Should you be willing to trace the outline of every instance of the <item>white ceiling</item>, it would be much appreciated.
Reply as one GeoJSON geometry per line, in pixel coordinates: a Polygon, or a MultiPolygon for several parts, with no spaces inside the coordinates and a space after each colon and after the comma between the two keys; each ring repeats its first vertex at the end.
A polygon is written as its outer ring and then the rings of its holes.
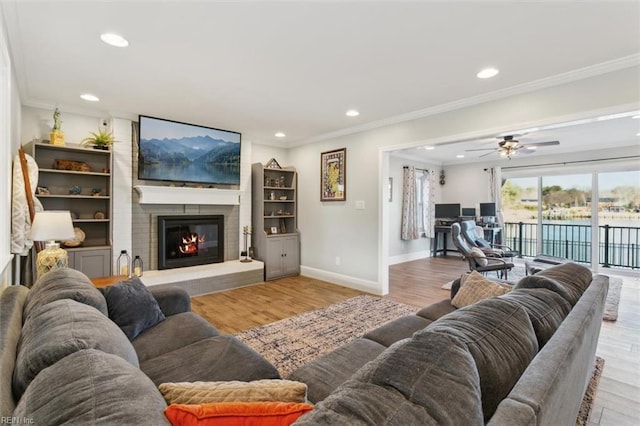
{"type": "MultiPolygon", "coordinates": [[[[340,132],[474,97],[591,66],[630,57],[637,62],[640,51],[640,1],[535,2],[475,1],[350,1],[281,2],[259,1],[31,1],[1,0],[11,52],[23,104],[48,107],[59,106],[62,110],[133,118],[143,114],[242,132],[244,137],[260,143],[293,146],[340,132]],[[99,41],[102,32],[117,32],[131,42],[127,49],[114,48],[99,41]],[[499,68],[501,73],[491,80],[478,80],[475,73],[489,65],[499,68]],[[102,101],[93,105],[78,98],[85,92],[96,94],[102,101]],[[357,108],[362,115],[352,118],[345,116],[346,109],[357,108]],[[273,137],[278,130],[288,135],[283,141],[273,137]]],[[[527,134],[522,141],[561,140],[561,146],[543,148],[548,153],[568,147],[571,136],[560,130],[527,134]]],[[[576,138],[587,146],[585,135],[576,138]]]]}

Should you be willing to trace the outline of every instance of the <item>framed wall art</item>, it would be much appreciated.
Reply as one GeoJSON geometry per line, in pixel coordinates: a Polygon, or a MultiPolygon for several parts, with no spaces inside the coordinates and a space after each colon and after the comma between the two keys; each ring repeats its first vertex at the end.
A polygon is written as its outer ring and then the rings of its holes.
{"type": "Polygon", "coordinates": [[[335,150],[321,153],[321,177],[320,175],[321,192],[320,201],[346,201],[346,148],[343,148],[335,150]]]}

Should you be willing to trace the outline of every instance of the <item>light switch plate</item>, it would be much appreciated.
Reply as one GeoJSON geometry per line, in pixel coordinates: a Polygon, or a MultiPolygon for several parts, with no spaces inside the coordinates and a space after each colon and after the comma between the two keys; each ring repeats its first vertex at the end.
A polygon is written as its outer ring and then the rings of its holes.
{"type": "Polygon", "coordinates": [[[358,210],[364,210],[365,208],[365,201],[363,200],[356,200],[355,203],[355,208],[358,210]]]}

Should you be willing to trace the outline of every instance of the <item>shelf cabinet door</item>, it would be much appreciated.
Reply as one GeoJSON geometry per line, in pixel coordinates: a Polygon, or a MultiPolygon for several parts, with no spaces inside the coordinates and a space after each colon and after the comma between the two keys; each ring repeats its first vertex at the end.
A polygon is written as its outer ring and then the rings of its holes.
{"type": "Polygon", "coordinates": [[[71,267],[82,272],[90,278],[103,277],[111,275],[111,252],[110,248],[104,248],[100,249],[93,249],[87,250],[69,251],[69,267],[71,267]]]}
{"type": "Polygon", "coordinates": [[[291,236],[282,237],[283,243],[283,254],[284,252],[282,269],[283,271],[283,275],[295,275],[299,274],[300,268],[300,250],[299,235],[293,235],[291,236]]]}
{"type": "Polygon", "coordinates": [[[267,239],[266,249],[267,247],[265,266],[265,274],[267,280],[273,279],[283,275],[283,237],[272,237],[267,239]]]}
{"type": "Polygon", "coordinates": [[[286,276],[299,274],[300,266],[300,251],[299,234],[276,237],[269,237],[267,240],[267,248],[265,266],[265,274],[267,280],[286,276]]]}

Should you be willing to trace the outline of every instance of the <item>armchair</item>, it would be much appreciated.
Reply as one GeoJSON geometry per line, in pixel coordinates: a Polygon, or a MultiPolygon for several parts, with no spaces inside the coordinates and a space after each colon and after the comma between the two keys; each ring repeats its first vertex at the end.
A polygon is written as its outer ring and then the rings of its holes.
{"type": "Polygon", "coordinates": [[[453,223],[451,229],[451,234],[453,243],[459,251],[468,262],[470,271],[476,270],[478,272],[483,273],[493,271],[497,272],[499,277],[506,280],[509,269],[510,270],[514,267],[513,263],[507,262],[503,259],[495,257],[488,257],[477,247],[471,247],[462,236],[461,227],[459,223],[453,223]]]}
{"type": "Polygon", "coordinates": [[[466,220],[461,222],[461,230],[464,240],[472,247],[477,247],[487,255],[493,257],[512,258],[521,254],[505,245],[491,243],[484,238],[484,232],[479,231],[474,220],[466,220]]]}

